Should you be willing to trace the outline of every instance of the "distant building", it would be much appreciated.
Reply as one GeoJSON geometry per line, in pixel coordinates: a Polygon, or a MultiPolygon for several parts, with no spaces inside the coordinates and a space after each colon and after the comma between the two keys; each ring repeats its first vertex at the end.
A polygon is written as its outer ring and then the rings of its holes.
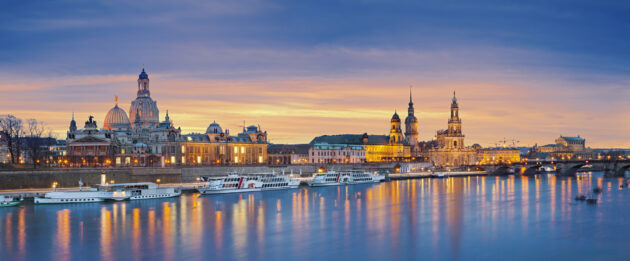
{"type": "Polygon", "coordinates": [[[400,127],[400,119],[397,113],[395,113],[391,120],[391,124],[390,135],[382,135],[354,134],[326,135],[315,137],[310,143],[311,145],[320,144],[334,144],[359,145],[363,147],[365,151],[366,162],[386,162],[410,160],[411,156],[410,146],[406,145],[402,137],[402,131],[400,127]]]}
{"type": "Polygon", "coordinates": [[[205,134],[191,134],[183,135],[183,139],[181,143],[182,161],[182,165],[232,165],[267,164],[268,160],[267,151],[267,133],[260,130],[255,126],[249,126],[236,136],[230,136],[229,130],[223,131],[219,124],[213,122],[208,127],[205,134]]]}
{"type": "Polygon", "coordinates": [[[436,135],[437,147],[430,149],[428,153],[430,161],[436,166],[441,167],[450,167],[476,164],[477,160],[476,149],[469,147],[465,147],[464,141],[464,137],[462,130],[462,122],[459,116],[459,106],[454,92],[453,94],[450,117],[448,121],[448,130],[439,130],[436,135]]]}
{"type": "Polygon", "coordinates": [[[488,164],[510,164],[516,162],[520,162],[521,158],[521,151],[517,148],[512,148],[496,147],[494,148],[479,148],[477,151],[478,163],[483,165],[488,164]]]}
{"type": "Polygon", "coordinates": [[[410,92],[410,98],[408,106],[408,115],[405,120],[405,140],[406,144],[410,146],[410,152],[412,157],[419,157],[421,153],[421,148],[418,141],[418,121],[415,115],[414,106],[412,98],[411,89],[410,92]]]}
{"type": "Polygon", "coordinates": [[[309,144],[270,144],[267,149],[268,153],[269,164],[274,165],[306,164],[310,163],[309,156],[309,150],[312,146],[309,144]]]}
{"type": "Polygon", "coordinates": [[[67,159],[72,166],[100,166],[111,165],[115,153],[119,148],[118,144],[114,139],[113,134],[110,130],[99,129],[96,122],[91,115],[87,121],[86,121],[83,129],[76,129],[76,123],[73,116],[70,126],[70,130],[67,135],[66,145],[67,155],[67,159]]]}
{"type": "Polygon", "coordinates": [[[555,140],[555,144],[549,144],[541,146],[535,145],[531,150],[529,158],[546,158],[559,160],[576,159],[592,159],[598,156],[592,149],[586,147],[585,143],[585,139],[579,136],[572,137],[566,136],[561,136],[555,140]]]}
{"type": "Polygon", "coordinates": [[[267,164],[267,133],[252,125],[243,129],[237,136],[230,136],[228,131],[224,132],[216,122],[211,123],[205,134],[195,134],[181,135],[181,128],[176,128],[167,111],[163,121],[160,120],[157,102],[151,98],[149,77],[143,68],[137,79],[137,98],[130,103],[129,115],[119,106],[117,96],[113,108],[108,111],[101,129],[91,115],[83,129],[78,129],[73,117],[67,135],[66,145],[69,165],[76,166],[161,167],[179,165],[251,164],[267,164]]]}
{"type": "Polygon", "coordinates": [[[359,145],[345,144],[337,144],[319,143],[315,143],[309,150],[309,159],[310,163],[318,163],[341,164],[347,164],[366,163],[366,152],[363,146],[359,145]]]}

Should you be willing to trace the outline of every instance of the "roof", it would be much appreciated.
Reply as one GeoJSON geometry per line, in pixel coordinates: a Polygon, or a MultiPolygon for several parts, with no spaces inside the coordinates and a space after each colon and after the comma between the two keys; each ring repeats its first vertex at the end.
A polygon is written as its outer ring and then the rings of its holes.
{"type": "Polygon", "coordinates": [[[579,136],[575,137],[561,136],[559,137],[568,141],[585,141],[585,139],[579,136]]]}
{"type": "Polygon", "coordinates": [[[322,143],[318,143],[313,145],[313,149],[326,150],[340,150],[348,148],[352,150],[364,150],[363,146],[359,145],[349,144],[334,144],[322,143]]]}
{"type": "Polygon", "coordinates": [[[308,154],[308,150],[310,149],[311,145],[309,144],[270,144],[268,148],[268,154],[308,154]]]}
{"type": "Polygon", "coordinates": [[[344,144],[365,145],[382,145],[389,144],[389,135],[367,135],[368,139],[367,144],[363,144],[363,136],[367,134],[340,134],[338,135],[324,135],[315,137],[310,143],[311,145],[319,143],[338,144],[344,144]]]}

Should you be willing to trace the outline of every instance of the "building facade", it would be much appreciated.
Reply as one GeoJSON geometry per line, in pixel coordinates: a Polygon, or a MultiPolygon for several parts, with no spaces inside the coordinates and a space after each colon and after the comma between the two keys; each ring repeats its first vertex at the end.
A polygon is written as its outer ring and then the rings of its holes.
{"type": "Polygon", "coordinates": [[[548,158],[551,160],[586,159],[592,159],[597,157],[597,154],[592,149],[585,147],[585,139],[578,135],[574,137],[566,136],[561,136],[555,140],[555,144],[549,144],[541,146],[536,145],[531,149],[530,158],[548,158]]]}
{"type": "Polygon", "coordinates": [[[497,147],[495,148],[483,148],[478,150],[478,164],[485,165],[505,164],[509,164],[517,162],[520,162],[521,159],[520,150],[516,148],[509,148],[497,147]]]}
{"type": "Polygon", "coordinates": [[[448,120],[448,128],[445,130],[439,130],[436,135],[437,147],[433,148],[429,150],[429,158],[433,165],[439,167],[455,167],[465,165],[477,164],[477,157],[475,149],[470,147],[466,147],[464,143],[464,137],[462,130],[462,122],[459,113],[459,107],[456,96],[454,91],[450,111],[450,117],[448,120]]]}
{"type": "Polygon", "coordinates": [[[236,136],[230,136],[229,131],[223,132],[216,122],[210,125],[205,134],[197,134],[181,135],[181,128],[175,127],[169,115],[167,110],[163,121],[160,121],[160,113],[156,102],[151,96],[149,76],[143,68],[138,77],[136,97],[131,103],[129,114],[118,105],[118,97],[116,97],[114,107],[110,109],[105,117],[102,128],[98,128],[96,121],[90,116],[83,129],[78,129],[73,117],[67,135],[66,145],[69,165],[74,166],[106,166],[129,167],[162,167],[180,165],[248,164],[263,164],[267,162],[267,133],[259,130],[257,126],[249,126],[236,136]]]}
{"type": "Polygon", "coordinates": [[[309,150],[312,146],[309,144],[270,144],[268,147],[268,160],[269,164],[274,165],[306,164],[310,163],[309,156],[309,150]]]}
{"type": "Polygon", "coordinates": [[[412,96],[411,89],[410,94],[408,108],[408,115],[405,120],[405,140],[406,144],[410,146],[411,156],[416,158],[420,156],[421,152],[421,149],[419,145],[418,136],[418,121],[415,115],[415,111],[412,96]]]}
{"type": "Polygon", "coordinates": [[[253,125],[243,129],[243,131],[236,136],[230,136],[228,129],[224,132],[218,123],[214,122],[208,126],[205,134],[192,134],[184,135],[181,144],[181,149],[183,156],[181,165],[241,165],[264,164],[268,164],[267,145],[267,133],[259,130],[259,127],[253,125]]]}
{"type": "Polygon", "coordinates": [[[366,152],[363,146],[359,145],[343,144],[316,143],[312,145],[308,152],[309,156],[309,163],[346,164],[366,163],[366,152]]]}

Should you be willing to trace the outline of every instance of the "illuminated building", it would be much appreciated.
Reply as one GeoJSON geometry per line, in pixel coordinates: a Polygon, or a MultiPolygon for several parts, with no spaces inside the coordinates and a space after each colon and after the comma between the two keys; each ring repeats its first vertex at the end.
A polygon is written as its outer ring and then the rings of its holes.
{"type": "Polygon", "coordinates": [[[303,164],[307,164],[310,162],[309,157],[309,150],[312,146],[308,144],[270,144],[268,147],[268,160],[269,164],[276,165],[303,164]]]}
{"type": "Polygon", "coordinates": [[[535,145],[532,149],[530,154],[535,155],[540,158],[542,157],[559,160],[576,159],[591,159],[596,157],[596,153],[590,148],[586,148],[585,143],[585,139],[579,136],[573,137],[561,136],[555,140],[555,144],[549,144],[541,146],[535,145]]]}
{"type": "Polygon", "coordinates": [[[462,130],[462,122],[459,116],[459,106],[454,91],[452,100],[450,117],[448,121],[448,129],[437,131],[436,138],[438,146],[429,150],[429,158],[434,166],[443,167],[452,167],[464,165],[471,165],[477,163],[477,157],[475,148],[465,147],[464,142],[464,137],[462,130]]]}
{"type": "Polygon", "coordinates": [[[334,144],[361,145],[365,151],[365,162],[379,162],[402,161],[409,160],[411,157],[411,153],[410,146],[406,144],[405,140],[403,137],[400,118],[396,112],[390,120],[390,135],[381,135],[355,134],[325,135],[316,137],[311,141],[310,145],[321,144],[334,144]]]}
{"type": "Polygon", "coordinates": [[[313,144],[308,153],[310,163],[325,163],[348,164],[362,163],[366,162],[366,153],[364,147],[360,145],[342,144],[317,143],[313,144]]]}
{"type": "Polygon", "coordinates": [[[180,128],[175,128],[167,112],[164,121],[159,122],[159,111],[156,103],[150,96],[149,78],[143,67],[143,69],[138,78],[137,98],[131,103],[130,111],[131,117],[118,105],[118,97],[116,97],[114,107],[108,111],[105,117],[102,130],[98,128],[97,123],[90,118],[83,129],[77,129],[76,122],[72,119],[67,136],[68,160],[72,166],[163,166],[181,163],[180,141],[181,141],[180,128]]]}
{"type": "Polygon", "coordinates": [[[205,134],[191,134],[183,135],[181,144],[182,160],[183,165],[235,165],[267,164],[268,160],[267,151],[267,132],[259,130],[259,127],[253,125],[243,129],[243,131],[236,136],[229,136],[229,130],[223,131],[219,124],[213,122],[207,129],[205,134]]]}
{"type": "Polygon", "coordinates": [[[112,159],[115,152],[118,148],[118,144],[113,136],[113,132],[108,130],[99,129],[96,121],[94,121],[92,116],[90,116],[88,121],[86,121],[83,129],[76,129],[76,124],[73,117],[70,130],[74,129],[74,131],[68,131],[68,136],[66,141],[67,159],[72,166],[102,166],[112,159]]]}
{"type": "Polygon", "coordinates": [[[498,147],[494,148],[485,148],[477,150],[478,156],[478,160],[479,164],[510,164],[516,162],[520,162],[521,159],[520,154],[520,150],[516,148],[509,148],[498,147]]]}
{"type": "Polygon", "coordinates": [[[411,89],[410,94],[408,108],[408,115],[405,120],[405,137],[406,145],[407,143],[410,147],[412,157],[417,157],[420,155],[421,149],[419,145],[418,138],[418,121],[415,115],[413,103],[411,89]]]}

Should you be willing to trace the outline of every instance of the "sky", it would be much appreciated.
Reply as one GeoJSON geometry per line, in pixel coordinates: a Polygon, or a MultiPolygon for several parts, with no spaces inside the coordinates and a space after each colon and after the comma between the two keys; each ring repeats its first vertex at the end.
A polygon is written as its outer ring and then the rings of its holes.
{"type": "Polygon", "coordinates": [[[335,1],[259,0],[203,1],[181,0],[38,1],[0,0],[0,113],[42,120],[63,139],[74,111],[79,126],[93,114],[100,127],[117,94],[120,106],[128,112],[137,90],[137,78],[144,64],[151,81],[151,95],[157,102],[162,119],[166,110],[176,126],[181,126],[183,133],[202,132],[215,120],[234,134],[244,125],[260,125],[273,143],[307,143],[317,135],[352,133],[387,134],[390,120],[395,111],[406,118],[411,85],[421,141],[433,139],[437,130],[446,128],[452,94],[456,91],[467,145],[495,146],[500,140],[517,141],[518,147],[552,143],[560,135],[585,137],[590,147],[630,147],[630,121],[627,116],[630,79],[630,4],[623,1],[422,1],[348,0],[335,1]]]}

